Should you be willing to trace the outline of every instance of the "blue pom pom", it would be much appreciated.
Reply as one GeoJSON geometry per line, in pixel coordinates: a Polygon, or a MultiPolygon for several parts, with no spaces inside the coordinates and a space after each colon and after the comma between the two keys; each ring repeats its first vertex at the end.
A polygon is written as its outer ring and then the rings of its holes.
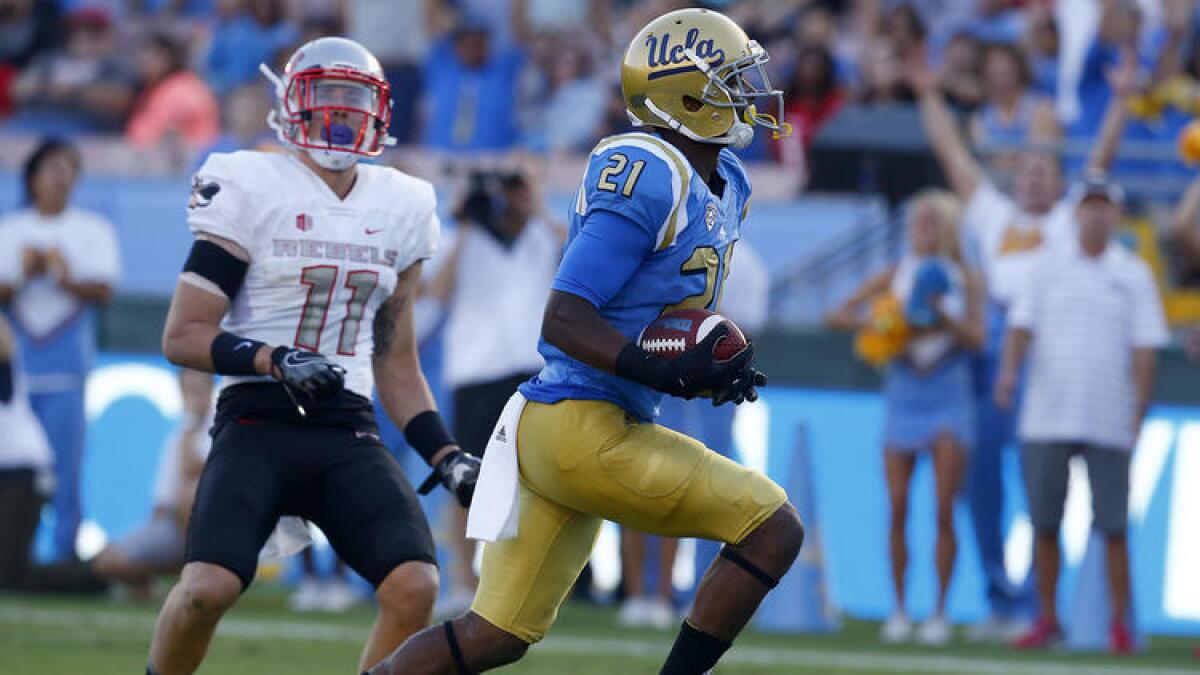
{"type": "Polygon", "coordinates": [[[941,261],[931,260],[923,263],[915,275],[913,287],[905,312],[906,319],[914,327],[929,327],[935,324],[938,319],[935,304],[938,297],[950,290],[950,277],[941,261]]]}

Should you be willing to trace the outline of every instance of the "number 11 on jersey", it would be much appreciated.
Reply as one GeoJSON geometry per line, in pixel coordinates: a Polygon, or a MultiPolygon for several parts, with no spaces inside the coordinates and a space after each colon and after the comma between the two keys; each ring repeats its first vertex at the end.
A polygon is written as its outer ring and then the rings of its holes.
{"type": "MultiPolygon", "coordinates": [[[[297,330],[294,345],[299,348],[320,352],[320,339],[324,330],[339,272],[337,265],[313,265],[302,269],[300,283],[308,287],[308,293],[297,330]]],[[[339,334],[337,355],[354,356],[361,323],[365,313],[366,304],[378,285],[379,273],[372,270],[351,270],[345,276],[344,287],[352,292],[346,303],[346,311],[339,334]]]]}

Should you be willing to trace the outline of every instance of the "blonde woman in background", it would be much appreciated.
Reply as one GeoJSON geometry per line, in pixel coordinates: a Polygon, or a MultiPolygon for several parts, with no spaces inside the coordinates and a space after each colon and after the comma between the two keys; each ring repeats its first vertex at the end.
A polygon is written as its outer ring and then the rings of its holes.
{"type": "Polygon", "coordinates": [[[938,593],[934,613],[914,632],[917,642],[937,646],[951,640],[952,628],[945,618],[945,601],[957,553],[952,507],[963,480],[967,449],[973,434],[972,391],[967,352],[981,347],[983,337],[981,284],[975,274],[963,265],[957,227],[962,202],[946,191],[929,189],[915,196],[908,210],[908,250],[897,265],[866,283],[826,320],[834,329],[872,331],[889,306],[902,330],[889,333],[907,336],[896,343],[885,368],[884,387],[886,414],[884,437],[886,477],[890,503],[890,546],[896,610],[881,628],[881,640],[892,643],[910,641],[915,629],[907,614],[905,586],[907,563],[906,523],[911,480],[919,455],[928,452],[932,458],[936,485],[938,593]],[[873,305],[869,321],[862,310],[873,305]]]}

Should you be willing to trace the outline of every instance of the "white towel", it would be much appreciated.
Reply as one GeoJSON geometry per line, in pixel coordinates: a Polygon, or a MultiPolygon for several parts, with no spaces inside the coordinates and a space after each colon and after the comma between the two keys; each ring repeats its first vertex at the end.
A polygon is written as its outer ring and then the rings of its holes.
{"type": "Polygon", "coordinates": [[[284,516],[279,519],[274,530],[265,544],[259,555],[259,561],[270,561],[285,558],[301,551],[312,543],[312,538],[308,523],[299,517],[291,516],[284,516]]]}
{"type": "Polygon", "coordinates": [[[518,391],[511,397],[504,408],[486,448],[479,477],[469,513],[466,534],[468,538],[490,542],[516,537],[519,511],[519,472],[517,448],[517,429],[526,400],[518,391]]]}

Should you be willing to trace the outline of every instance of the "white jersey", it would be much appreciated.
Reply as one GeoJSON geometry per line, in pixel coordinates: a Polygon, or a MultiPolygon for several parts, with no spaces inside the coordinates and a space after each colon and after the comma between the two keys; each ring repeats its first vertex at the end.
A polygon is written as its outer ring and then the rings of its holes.
{"type": "MultiPolygon", "coordinates": [[[[370,399],[373,391],[371,326],[378,307],[394,291],[399,274],[415,263],[430,258],[435,251],[440,227],[432,184],[388,167],[358,164],[356,182],[345,200],[339,199],[326,183],[291,153],[242,152],[212,154],[194,176],[192,198],[188,208],[188,225],[194,234],[210,234],[233,241],[249,252],[250,262],[244,282],[221,324],[224,331],[274,345],[290,346],[321,353],[346,369],[346,389],[370,399]]],[[[265,381],[267,377],[224,377],[223,386],[249,381],[265,381]]]]}

